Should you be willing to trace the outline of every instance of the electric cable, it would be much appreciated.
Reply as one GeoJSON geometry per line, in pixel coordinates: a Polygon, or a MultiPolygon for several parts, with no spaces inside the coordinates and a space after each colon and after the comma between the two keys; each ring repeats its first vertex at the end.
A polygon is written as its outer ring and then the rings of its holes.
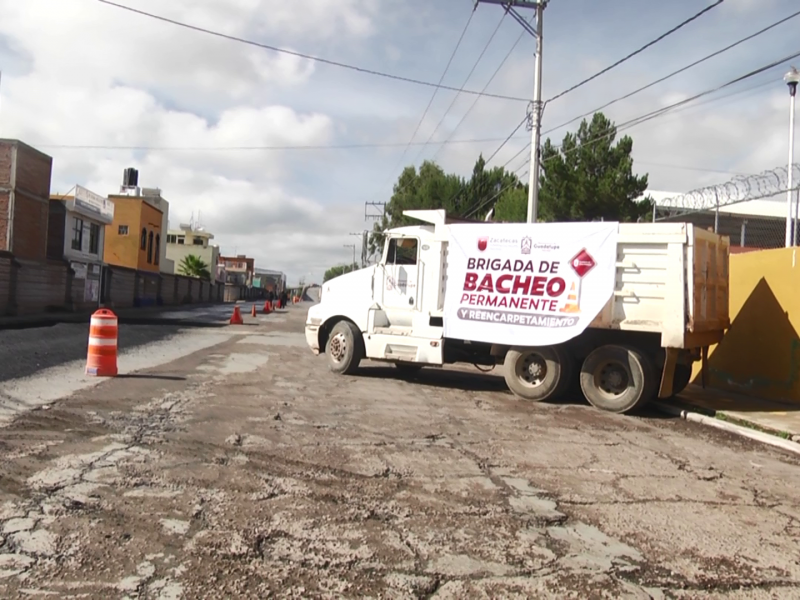
{"type": "Polygon", "coordinates": [[[725,0],[716,0],[715,2],[661,35],[619,60],[578,83],[557,94],[546,101],[546,104],[558,99],[590,82],[627,61],[666,38],[715,8],[722,4],[725,0]]]}
{"type": "Polygon", "coordinates": [[[190,30],[214,36],[219,38],[305,59],[307,60],[371,75],[418,85],[469,94],[528,103],[530,99],[497,94],[483,93],[473,90],[463,89],[404,76],[383,72],[338,61],[282,48],[204,28],[166,17],[107,0],[95,0],[103,4],[190,30]]]}
{"type": "Polygon", "coordinates": [[[651,82],[633,91],[612,100],[596,108],[581,115],[575,117],[543,133],[546,134],[571,124],[578,120],[594,114],[619,102],[630,98],[652,87],[707,61],[733,49],[740,45],[757,37],[792,19],[800,16],[800,11],[798,11],[772,24],[729,45],[651,82]]]}

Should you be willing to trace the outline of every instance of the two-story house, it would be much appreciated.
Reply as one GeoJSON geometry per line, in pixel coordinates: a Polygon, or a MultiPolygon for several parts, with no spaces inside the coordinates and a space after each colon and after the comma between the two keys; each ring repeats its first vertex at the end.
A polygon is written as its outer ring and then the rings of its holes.
{"type": "MultiPolygon", "coordinates": [[[[73,302],[99,302],[104,250],[105,227],[113,222],[115,211],[114,204],[105,198],[79,185],[74,187],[74,195],[50,195],[47,233],[47,257],[53,259],[63,259],[69,261],[76,280],[84,280],[82,297],[73,297],[73,302]]],[[[72,290],[76,290],[75,283],[72,290]]]]}
{"type": "Polygon", "coordinates": [[[232,257],[220,256],[218,260],[218,266],[224,270],[225,276],[225,283],[233,284],[248,287],[252,287],[254,272],[254,259],[246,257],[245,255],[239,255],[232,257]]]}
{"type": "Polygon", "coordinates": [[[179,229],[167,231],[166,257],[174,263],[174,274],[182,274],[181,265],[186,258],[191,255],[198,257],[207,267],[213,278],[219,259],[219,247],[209,242],[215,238],[213,234],[191,224],[180,223],[179,229]]]}

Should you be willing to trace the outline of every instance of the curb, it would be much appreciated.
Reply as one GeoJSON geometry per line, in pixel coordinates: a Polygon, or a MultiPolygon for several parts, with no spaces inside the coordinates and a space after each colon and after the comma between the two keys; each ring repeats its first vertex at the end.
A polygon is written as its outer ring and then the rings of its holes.
{"type": "Polygon", "coordinates": [[[696,412],[660,402],[656,402],[652,405],[662,412],[676,416],[685,420],[694,422],[709,426],[778,448],[800,456],[800,443],[782,438],[750,428],[738,425],[696,412]]]}
{"type": "MultiPolygon", "coordinates": [[[[44,313],[33,315],[27,315],[19,317],[0,317],[0,330],[24,329],[71,323],[89,323],[93,311],[89,312],[79,311],[81,312],[62,312],[44,313]]],[[[151,319],[155,316],[172,312],[226,305],[232,306],[236,303],[195,303],[197,304],[174,305],[155,307],[128,307],[112,309],[121,321],[135,324],[138,319],[151,319]]]]}

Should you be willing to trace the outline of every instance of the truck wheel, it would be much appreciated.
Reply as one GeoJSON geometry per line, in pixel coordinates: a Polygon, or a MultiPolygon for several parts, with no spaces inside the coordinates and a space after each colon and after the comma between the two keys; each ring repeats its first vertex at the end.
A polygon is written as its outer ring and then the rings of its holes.
{"type": "Polygon", "coordinates": [[[562,348],[551,346],[526,348],[512,348],[507,352],[504,363],[505,381],[510,390],[517,396],[525,400],[540,402],[554,399],[566,391],[569,382],[570,364],[570,358],[562,348]]]}
{"type": "Polygon", "coordinates": [[[333,328],[327,340],[325,352],[328,359],[329,370],[338,374],[354,374],[364,356],[364,350],[362,334],[351,321],[339,321],[333,328]]]}
{"type": "Polygon", "coordinates": [[[622,414],[631,412],[647,403],[655,394],[657,382],[654,368],[650,360],[636,349],[623,346],[607,345],[593,350],[583,362],[580,375],[580,386],[586,398],[594,407],[607,411],[622,414]]]}

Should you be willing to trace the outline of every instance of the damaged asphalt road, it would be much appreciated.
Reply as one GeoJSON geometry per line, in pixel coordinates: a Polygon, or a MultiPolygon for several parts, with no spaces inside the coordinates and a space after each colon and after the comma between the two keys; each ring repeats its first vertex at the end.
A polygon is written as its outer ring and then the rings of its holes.
{"type": "Polygon", "coordinates": [[[301,331],[305,311],[294,308],[284,314],[247,318],[244,326],[226,328],[221,343],[129,378],[117,378],[18,417],[0,431],[0,598],[243,598],[288,597],[475,598],[800,598],[800,498],[797,460],[770,448],[678,420],[605,415],[581,404],[533,405],[514,400],[498,377],[463,371],[423,371],[416,381],[403,381],[392,367],[366,364],[361,377],[336,377],[307,349],[301,331]]]}

